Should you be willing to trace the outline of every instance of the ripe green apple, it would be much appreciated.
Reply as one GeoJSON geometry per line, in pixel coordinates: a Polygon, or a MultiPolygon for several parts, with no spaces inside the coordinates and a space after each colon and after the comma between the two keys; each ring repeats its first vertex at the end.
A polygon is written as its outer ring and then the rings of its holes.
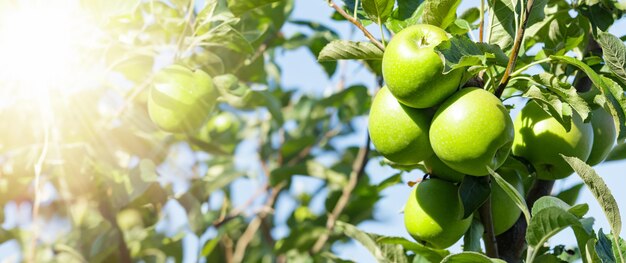
{"type": "Polygon", "coordinates": [[[177,65],[173,65],[160,70],[155,76],[154,81],[150,91],[148,102],[148,109],[149,115],[153,122],[163,130],[176,133],[185,132],[189,132],[198,129],[206,120],[210,112],[215,105],[218,94],[213,86],[212,79],[209,75],[200,70],[193,71],[187,68],[177,65]]]}
{"type": "Polygon", "coordinates": [[[451,182],[461,182],[465,175],[449,167],[444,163],[434,154],[425,160],[424,161],[424,165],[431,176],[451,182]]]}
{"type": "Polygon", "coordinates": [[[590,123],[584,123],[580,116],[574,112],[572,116],[570,132],[568,131],[554,118],[546,112],[534,101],[530,101],[520,112],[515,121],[515,139],[513,145],[512,151],[514,155],[522,157],[529,161],[537,171],[537,178],[545,180],[554,180],[564,178],[570,175],[573,171],[571,167],[567,164],[559,154],[576,157],[582,160],[587,160],[591,151],[593,144],[593,129],[590,123]]]}
{"type": "Polygon", "coordinates": [[[477,176],[483,176],[488,174],[487,166],[495,170],[503,164],[507,157],[513,141],[514,133],[512,121],[507,110],[499,99],[491,93],[485,90],[476,88],[466,88],[454,94],[441,105],[434,116],[429,133],[432,147],[438,158],[451,168],[462,173],[477,176]]]}
{"type": "Polygon", "coordinates": [[[591,152],[587,160],[587,163],[592,166],[600,163],[609,155],[616,140],[617,136],[614,121],[612,115],[603,108],[602,107],[598,107],[591,112],[591,124],[593,128],[593,144],[591,152]]]}
{"type": "Polygon", "coordinates": [[[433,178],[421,182],[414,188],[409,197],[404,210],[404,218],[405,226],[410,235],[417,241],[425,245],[435,248],[443,249],[449,247],[459,240],[468,229],[471,223],[472,217],[462,219],[463,213],[463,206],[458,193],[458,187],[451,183],[440,179],[433,178]]]}
{"type": "Polygon", "coordinates": [[[439,104],[456,91],[460,83],[463,71],[459,69],[452,71],[445,75],[443,73],[444,66],[441,59],[434,49],[438,44],[448,39],[447,33],[442,29],[435,26],[423,24],[406,27],[392,38],[385,50],[382,62],[382,71],[384,79],[393,95],[402,103],[408,106],[416,108],[427,108],[439,104]]]}
{"type": "Polygon", "coordinates": [[[406,165],[419,163],[433,154],[429,140],[428,132],[430,125],[431,115],[427,111],[408,107],[401,104],[397,101],[389,91],[387,87],[383,87],[376,95],[372,103],[369,118],[369,132],[372,142],[379,153],[392,162],[406,165]]]}
{"type": "MultiPolygon", "coordinates": [[[[518,219],[522,211],[517,207],[515,203],[500,186],[496,182],[492,180],[491,203],[492,218],[495,236],[501,234],[513,226],[518,219]]],[[[519,174],[515,169],[507,168],[501,168],[496,172],[504,179],[516,189],[520,194],[524,195],[524,186],[521,178],[519,174]]]]}

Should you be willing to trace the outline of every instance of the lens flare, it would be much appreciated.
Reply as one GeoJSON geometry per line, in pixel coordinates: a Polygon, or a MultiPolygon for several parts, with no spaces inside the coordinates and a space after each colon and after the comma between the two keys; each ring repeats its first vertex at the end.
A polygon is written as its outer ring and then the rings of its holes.
{"type": "Polygon", "coordinates": [[[93,47],[98,35],[96,29],[86,13],[82,12],[78,1],[70,0],[21,0],[0,4],[0,94],[4,103],[13,103],[17,100],[34,99],[38,100],[44,97],[48,97],[52,94],[63,94],[82,88],[93,76],[93,62],[89,62],[90,57],[87,53],[93,47]]]}

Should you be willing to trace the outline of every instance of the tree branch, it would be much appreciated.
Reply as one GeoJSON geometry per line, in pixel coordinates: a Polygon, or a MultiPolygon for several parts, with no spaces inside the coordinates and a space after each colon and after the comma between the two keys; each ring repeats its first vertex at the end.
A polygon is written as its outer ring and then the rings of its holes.
{"type": "Polygon", "coordinates": [[[328,0],[328,4],[333,8],[341,15],[353,24],[358,27],[371,42],[377,46],[380,50],[384,51],[385,49],[384,45],[375,38],[356,18],[351,16],[348,14],[341,8],[334,3],[333,0],[328,0]]]}
{"type": "MultiPolygon", "coordinates": [[[[479,212],[481,220],[485,230],[483,237],[483,239],[487,256],[494,258],[499,258],[498,244],[495,236],[493,222],[491,204],[491,196],[489,196],[483,205],[479,208],[479,212]]],[[[483,179],[489,183],[490,177],[485,175],[483,179]]]]}
{"type": "Polygon", "coordinates": [[[498,97],[501,96],[510,79],[510,75],[513,71],[515,67],[518,56],[519,51],[523,40],[524,34],[529,17],[533,7],[534,0],[528,0],[526,8],[523,11],[523,20],[519,27],[514,41],[514,45],[511,52],[508,63],[503,76],[497,89],[494,94],[498,97]]]}
{"type": "MultiPolygon", "coordinates": [[[[246,249],[249,244],[261,226],[262,222],[265,218],[270,213],[271,209],[262,209],[260,213],[251,221],[246,229],[242,235],[237,242],[233,256],[233,262],[242,262],[246,249]]],[[[264,208],[273,207],[274,204],[279,194],[285,185],[286,184],[282,183],[272,188],[272,192],[263,206],[264,208]]]]}
{"type": "Polygon", "coordinates": [[[344,188],[342,194],[334,208],[331,214],[328,215],[326,226],[327,231],[318,238],[310,252],[311,254],[315,254],[319,252],[327,241],[331,231],[335,224],[337,219],[347,204],[352,192],[356,186],[358,179],[363,172],[368,162],[369,147],[370,141],[369,132],[366,137],[366,142],[360,149],[353,163],[352,170],[350,174],[348,184],[344,188]]]}

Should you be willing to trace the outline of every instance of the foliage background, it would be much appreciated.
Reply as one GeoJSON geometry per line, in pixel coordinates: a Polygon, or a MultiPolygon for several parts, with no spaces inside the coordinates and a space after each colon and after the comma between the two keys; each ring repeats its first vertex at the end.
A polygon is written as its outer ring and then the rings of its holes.
{"type": "MultiPolygon", "coordinates": [[[[299,47],[293,50],[278,49],[276,60],[281,69],[280,78],[281,85],[284,89],[319,97],[327,96],[334,91],[338,82],[343,80],[346,87],[359,84],[366,85],[371,95],[378,84],[374,76],[361,66],[354,62],[340,62],[336,73],[331,79],[306,47],[299,47]]],[[[411,189],[405,184],[396,184],[379,193],[382,197],[376,204],[373,212],[374,220],[367,220],[357,225],[361,230],[393,236],[402,236],[410,239],[404,228],[403,219],[400,211],[411,189]]],[[[196,262],[198,251],[206,241],[217,234],[216,229],[210,229],[199,238],[194,236],[187,222],[185,210],[176,202],[168,201],[164,208],[164,219],[156,225],[157,230],[172,236],[181,231],[188,233],[183,239],[184,262],[196,262]]],[[[316,22],[336,30],[342,39],[363,40],[362,36],[352,24],[331,20],[332,9],[322,0],[296,0],[290,20],[295,21],[299,20],[316,22]]],[[[321,181],[312,177],[297,176],[290,187],[288,196],[281,197],[277,200],[275,222],[284,222],[299,205],[291,198],[306,192],[310,193],[322,185],[321,181]]],[[[612,189],[615,197],[620,204],[626,203],[626,191],[621,191],[622,186],[626,185],[626,178],[624,174],[625,161],[600,164],[595,168],[612,189]]],[[[184,192],[188,186],[186,178],[167,178],[168,172],[178,173],[190,169],[189,156],[189,148],[184,145],[178,145],[173,149],[178,150],[175,167],[159,167],[163,182],[173,182],[175,192],[184,192]]],[[[249,162],[256,159],[257,140],[253,138],[245,141],[237,147],[234,160],[239,169],[253,171],[252,174],[258,174],[262,169],[257,162],[249,162]]],[[[232,194],[233,207],[238,207],[246,202],[263,183],[257,178],[242,177],[234,181],[229,187],[232,194]]],[[[333,138],[330,142],[338,148],[361,145],[365,136],[367,120],[365,115],[352,120],[355,129],[353,133],[333,138]]],[[[339,257],[360,262],[374,261],[369,252],[356,242],[350,241],[344,244],[334,244],[333,249],[339,257]]],[[[19,224],[27,229],[29,223],[29,213],[25,207],[19,208],[10,202],[5,208],[6,219],[2,227],[7,229],[19,224]]],[[[372,159],[366,169],[371,184],[376,184],[397,173],[397,171],[379,164],[379,159],[372,159]]],[[[589,215],[596,218],[595,228],[609,229],[601,210],[587,189],[583,188],[579,201],[588,203],[590,207],[589,215]]],[[[19,244],[15,240],[0,244],[0,258],[10,262],[14,259],[19,260],[19,244]]],[[[41,236],[52,239],[69,228],[66,222],[53,220],[41,236]]],[[[311,30],[306,26],[288,22],[283,28],[283,33],[288,37],[299,33],[312,34],[311,30]]],[[[309,207],[314,214],[324,214],[324,192],[319,198],[313,199],[309,207]]],[[[569,245],[576,245],[571,231],[565,231],[552,240],[569,245]]],[[[582,181],[575,175],[557,183],[556,190],[567,188],[582,181]]],[[[626,21],[620,20],[608,31],[618,36],[626,35],[626,21]]],[[[277,240],[289,234],[289,226],[279,224],[271,233],[277,240]]],[[[218,209],[223,199],[223,191],[211,196],[209,203],[212,209],[218,209]]],[[[422,173],[417,171],[402,175],[404,182],[421,177],[422,173]]],[[[464,0],[459,8],[459,14],[476,3],[464,0]]],[[[253,212],[253,207],[259,207],[263,200],[256,200],[249,208],[249,212],[253,212]]],[[[369,29],[374,35],[378,35],[377,25],[369,25],[369,29]]],[[[321,162],[332,162],[333,156],[320,157],[321,162]]],[[[622,208],[622,217],[626,219],[626,209],[622,208]]],[[[451,251],[460,251],[458,243],[451,251]]],[[[197,5],[202,5],[202,1],[198,1],[197,5]]]]}

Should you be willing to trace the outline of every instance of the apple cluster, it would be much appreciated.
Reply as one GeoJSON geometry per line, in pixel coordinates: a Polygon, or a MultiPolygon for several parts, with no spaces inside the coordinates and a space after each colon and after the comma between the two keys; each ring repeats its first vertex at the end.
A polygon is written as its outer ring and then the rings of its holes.
{"type": "MultiPolygon", "coordinates": [[[[376,150],[390,162],[400,165],[424,164],[432,179],[422,181],[413,190],[405,206],[404,215],[406,229],[419,243],[436,248],[447,248],[460,239],[469,228],[472,217],[463,218],[464,210],[458,191],[458,185],[465,176],[488,176],[490,169],[497,172],[523,195],[524,189],[522,171],[528,178],[528,172],[502,166],[511,154],[527,160],[535,169],[538,179],[553,180],[569,176],[573,171],[558,154],[577,157],[594,165],[604,160],[615,142],[616,134],[612,116],[601,107],[592,111],[590,121],[584,122],[578,113],[574,113],[568,130],[536,102],[531,100],[522,110],[514,122],[501,100],[489,91],[478,88],[460,88],[464,72],[459,68],[443,74],[444,64],[434,48],[448,39],[448,35],[443,29],[430,25],[416,25],[406,28],[394,36],[387,46],[383,56],[382,71],[386,85],[376,95],[371,106],[369,121],[369,133],[376,150]]],[[[492,184],[491,196],[494,231],[497,236],[513,226],[521,212],[501,188],[496,184],[492,184]]]]}

